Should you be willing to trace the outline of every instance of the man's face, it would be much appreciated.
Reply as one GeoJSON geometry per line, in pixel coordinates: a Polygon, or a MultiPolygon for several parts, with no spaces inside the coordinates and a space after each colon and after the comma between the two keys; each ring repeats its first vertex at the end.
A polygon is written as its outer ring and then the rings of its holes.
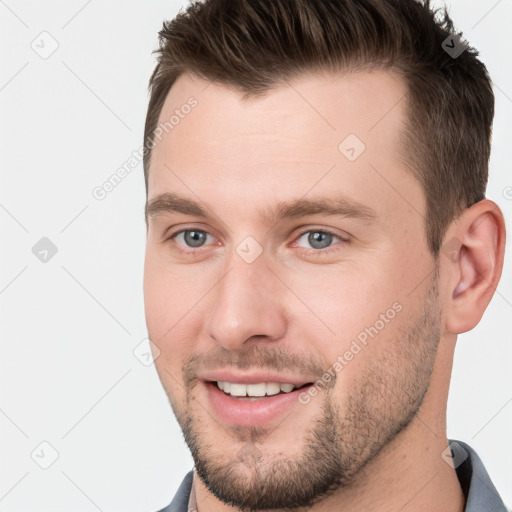
{"type": "Polygon", "coordinates": [[[148,186],[148,203],[167,193],[197,203],[207,216],[189,208],[174,212],[164,207],[179,202],[161,201],[150,210],[144,284],[148,336],[161,352],[154,363],[192,453],[198,474],[211,492],[224,502],[250,509],[305,506],[354,480],[362,469],[413,420],[428,388],[440,334],[440,310],[437,292],[437,277],[424,232],[425,195],[399,154],[399,138],[405,117],[405,85],[389,72],[375,71],[339,76],[313,74],[271,90],[263,99],[244,101],[236,91],[182,74],[170,91],[159,119],[162,124],[174,115],[173,127],[154,148],[148,186]],[[319,200],[340,211],[327,213],[315,205],[319,200]]]}

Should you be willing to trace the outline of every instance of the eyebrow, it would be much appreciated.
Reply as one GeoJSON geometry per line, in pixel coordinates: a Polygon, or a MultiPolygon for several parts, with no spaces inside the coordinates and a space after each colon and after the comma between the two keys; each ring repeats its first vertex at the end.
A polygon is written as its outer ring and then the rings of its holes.
{"type": "MultiPolygon", "coordinates": [[[[269,224],[273,224],[281,220],[301,217],[318,214],[329,216],[342,216],[355,219],[367,223],[371,223],[377,219],[377,214],[373,209],[350,198],[343,197],[334,198],[321,198],[313,200],[299,199],[286,202],[281,202],[266,212],[260,210],[260,215],[263,221],[269,224]]],[[[206,219],[212,217],[200,204],[190,199],[179,196],[173,193],[163,193],[153,198],[146,203],[145,210],[146,224],[148,219],[164,213],[175,213],[199,217],[206,219]]]]}

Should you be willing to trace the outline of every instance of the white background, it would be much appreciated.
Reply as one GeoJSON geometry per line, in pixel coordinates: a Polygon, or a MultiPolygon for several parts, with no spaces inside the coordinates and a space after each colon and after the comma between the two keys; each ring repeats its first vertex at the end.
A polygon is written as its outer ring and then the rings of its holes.
{"type": "MultiPolygon", "coordinates": [[[[0,311],[0,507],[2,511],[155,511],[168,504],[192,462],[153,366],[143,366],[132,352],[146,336],[142,288],[145,229],[143,214],[145,195],[141,163],[101,202],[92,196],[93,188],[102,184],[141,146],[148,98],[147,82],[155,64],[151,51],[157,47],[157,33],[164,19],[173,18],[182,3],[177,1],[0,1],[0,100],[1,152],[0,221],[1,230],[0,311]],[[30,45],[45,30],[58,42],[58,49],[46,60],[37,55],[30,45]],[[43,237],[48,237],[59,250],[46,264],[36,259],[31,248],[43,237]],[[41,441],[49,442],[60,456],[47,470],[41,469],[30,456],[34,449],[43,463],[52,453],[41,441]]],[[[512,504],[512,398],[511,373],[512,259],[509,245],[501,283],[478,328],[459,337],[448,410],[448,437],[464,440],[478,451],[505,503],[512,504]]],[[[511,162],[512,77],[510,72],[512,0],[484,1],[452,0],[452,11],[457,27],[481,53],[496,86],[496,115],[488,196],[502,207],[511,233],[512,205],[505,192],[512,184],[511,162]]]]}

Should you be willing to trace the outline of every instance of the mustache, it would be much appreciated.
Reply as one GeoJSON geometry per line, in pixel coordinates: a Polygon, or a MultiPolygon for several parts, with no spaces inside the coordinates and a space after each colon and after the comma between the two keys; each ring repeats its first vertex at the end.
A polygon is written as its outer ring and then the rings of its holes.
{"type": "Polygon", "coordinates": [[[250,368],[267,371],[294,373],[298,375],[309,375],[314,376],[316,380],[321,378],[328,366],[315,355],[301,352],[293,354],[281,347],[265,347],[255,345],[243,351],[235,351],[219,346],[202,354],[193,354],[182,365],[183,380],[187,388],[193,387],[197,382],[197,375],[199,370],[208,371],[224,368],[246,370],[250,368]]]}

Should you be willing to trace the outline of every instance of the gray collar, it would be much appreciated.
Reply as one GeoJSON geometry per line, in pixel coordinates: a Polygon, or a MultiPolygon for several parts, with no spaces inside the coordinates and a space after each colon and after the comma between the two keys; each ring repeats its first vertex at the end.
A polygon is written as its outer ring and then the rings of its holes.
{"type": "Polygon", "coordinates": [[[461,441],[450,441],[450,447],[458,449],[452,445],[457,445],[463,450],[462,454],[467,453],[465,460],[455,469],[464,494],[466,498],[466,503],[465,512],[508,512],[504,504],[492,482],[481,460],[475,451],[468,445],[461,441]]]}

